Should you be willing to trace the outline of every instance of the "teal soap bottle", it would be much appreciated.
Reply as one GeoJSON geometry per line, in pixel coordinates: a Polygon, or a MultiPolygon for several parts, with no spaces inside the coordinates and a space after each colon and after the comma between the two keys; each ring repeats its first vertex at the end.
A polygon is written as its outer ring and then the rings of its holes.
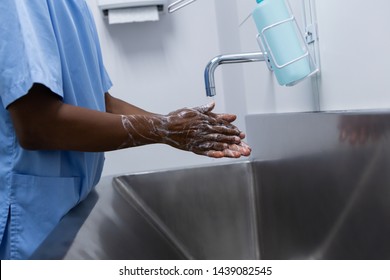
{"type": "Polygon", "coordinates": [[[295,20],[290,20],[292,17],[289,7],[285,0],[256,0],[258,4],[254,10],[252,16],[258,30],[263,47],[263,51],[267,53],[270,59],[270,63],[279,84],[289,86],[293,85],[306,77],[311,73],[310,62],[310,58],[304,45],[302,38],[297,28],[295,20]]]}

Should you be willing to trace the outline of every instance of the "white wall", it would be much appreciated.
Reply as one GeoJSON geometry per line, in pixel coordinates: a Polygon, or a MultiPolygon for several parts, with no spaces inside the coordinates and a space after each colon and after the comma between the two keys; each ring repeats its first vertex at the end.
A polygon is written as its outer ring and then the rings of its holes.
{"type": "Polygon", "coordinates": [[[390,108],[390,95],[388,87],[390,68],[390,34],[389,30],[390,22],[389,12],[390,8],[390,2],[386,0],[376,0],[371,2],[346,0],[341,1],[333,0],[317,0],[317,10],[321,48],[320,52],[322,69],[320,93],[321,109],[327,110],[364,109],[390,108]]]}

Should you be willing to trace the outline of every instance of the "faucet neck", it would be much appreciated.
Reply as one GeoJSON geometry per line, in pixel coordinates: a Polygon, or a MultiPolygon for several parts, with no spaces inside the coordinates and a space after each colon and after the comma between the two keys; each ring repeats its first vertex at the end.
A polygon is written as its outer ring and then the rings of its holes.
{"type": "Polygon", "coordinates": [[[215,70],[219,65],[224,64],[242,63],[251,62],[265,61],[265,55],[261,52],[256,52],[252,53],[248,53],[230,54],[221,55],[217,56],[210,60],[205,69],[204,78],[205,79],[206,93],[207,96],[211,97],[216,95],[215,84],[215,80],[214,76],[215,70]]]}

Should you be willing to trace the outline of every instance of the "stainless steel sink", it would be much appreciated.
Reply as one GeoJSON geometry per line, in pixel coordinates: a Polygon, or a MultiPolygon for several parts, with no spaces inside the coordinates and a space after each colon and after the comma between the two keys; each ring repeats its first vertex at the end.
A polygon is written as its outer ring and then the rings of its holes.
{"type": "MultiPolygon", "coordinates": [[[[93,193],[83,202],[68,214],[34,255],[34,259],[390,259],[390,172],[390,144],[387,135],[389,113],[369,114],[370,122],[376,134],[381,129],[382,135],[353,146],[339,140],[340,121],[350,114],[309,113],[305,114],[270,115],[248,120],[249,128],[252,124],[257,130],[249,130],[251,146],[257,148],[251,161],[238,161],[216,165],[156,171],[103,178],[93,193]]],[[[358,115],[352,117],[354,123],[365,123],[368,114],[358,115]]]]}
{"type": "Polygon", "coordinates": [[[238,162],[238,163],[160,171],[104,178],[90,197],[69,213],[32,258],[45,259],[59,258],[64,259],[255,259],[259,259],[256,228],[254,189],[251,162],[238,162]]]}
{"type": "Polygon", "coordinates": [[[198,259],[254,259],[259,257],[258,252],[254,188],[252,165],[248,162],[193,168],[124,176],[114,178],[114,187],[129,203],[135,205],[154,227],[165,234],[188,257],[198,259]]]}

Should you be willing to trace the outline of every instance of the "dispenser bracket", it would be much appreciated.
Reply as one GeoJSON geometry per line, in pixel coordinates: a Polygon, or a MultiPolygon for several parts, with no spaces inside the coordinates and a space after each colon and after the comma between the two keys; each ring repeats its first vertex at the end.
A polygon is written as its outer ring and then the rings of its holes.
{"type": "MultiPolygon", "coordinates": [[[[265,61],[269,70],[273,72],[273,68],[282,69],[302,59],[308,59],[311,71],[305,78],[312,76],[319,72],[318,58],[315,56],[319,51],[314,52],[310,46],[318,46],[317,40],[318,36],[316,25],[312,11],[315,3],[310,0],[309,2],[303,0],[304,15],[305,33],[304,35],[292,11],[291,6],[288,0],[285,0],[290,16],[290,17],[265,27],[257,35],[257,41],[264,55],[265,61]],[[295,28],[302,47],[302,55],[282,64],[278,63],[267,39],[266,32],[283,24],[291,24],[295,28]],[[310,8],[309,12],[305,11],[308,7],[310,8]]],[[[292,86],[301,81],[300,79],[298,81],[288,84],[288,86],[292,86]]]]}
{"type": "Polygon", "coordinates": [[[309,44],[314,44],[317,39],[317,31],[316,24],[310,24],[306,26],[305,37],[306,43],[309,44]]]}

